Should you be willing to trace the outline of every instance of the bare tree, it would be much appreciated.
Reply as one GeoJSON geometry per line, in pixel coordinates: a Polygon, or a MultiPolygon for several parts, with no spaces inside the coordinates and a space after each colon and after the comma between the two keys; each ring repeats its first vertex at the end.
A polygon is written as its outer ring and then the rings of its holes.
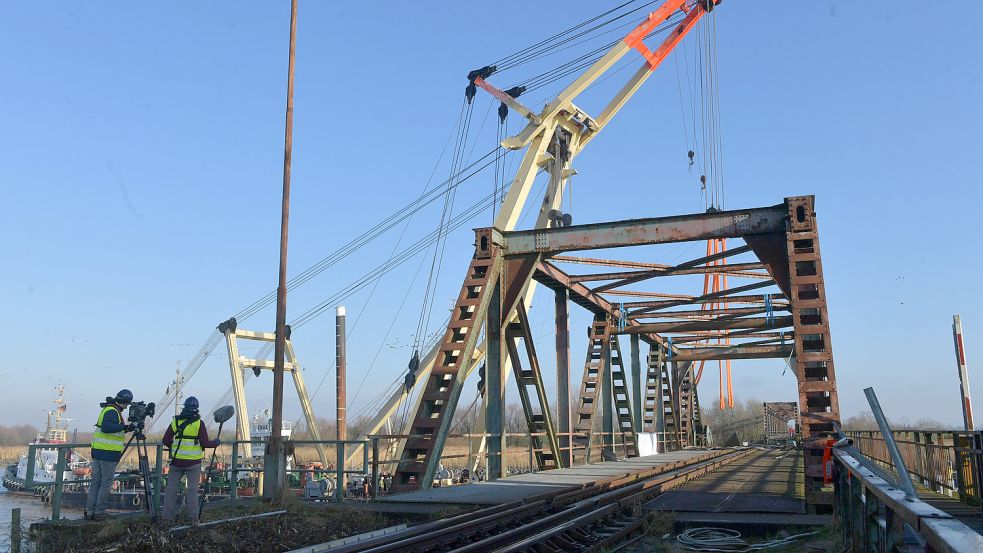
{"type": "Polygon", "coordinates": [[[877,430],[878,426],[871,412],[866,411],[850,417],[843,421],[842,426],[843,429],[848,431],[861,430],[877,430]]]}
{"type": "Polygon", "coordinates": [[[470,434],[475,432],[477,428],[477,415],[478,409],[464,409],[455,411],[452,426],[456,434],[470,434]]]}
{"type": "MultiPolygon", "coordinates": [[[[889,427],[893,430],[930,430],[934,431],[945,430],[955,430],[954,428],[939,421],[931,418],[922,418],[912,422],[908,417],[904,417],[899,420],[888,420],[889,427]]],[[[842,426],[845,431],[875,430],[879,429],[877,422],[870,411],[864,411],[856,415],[850,417],[843,422],[842,426]]]]}
{"type": "Polygon", "coordinates": [[[506,432],[515,434],[528,432],[528,427],[524,412],[521,406],[513,403],[507,405],[503,414],[506,432]]]}
{"type": "Polygon", "coordinates": [[[38,430],[35,426],[23,425],[5,426],[0,426],[0,446],[25,446],[37,436],[38,430]]]}
{"type": "Polygon", "coordinates": [[[759,440],[763,433],[763,403],[755,398],[750,398],[742,402],[735,402],[734,408],[720,409],[714,404],[702,410],[703,424],[710,427],[711,432],[717,445],[735,445],[745,442],[754,442],[759,440]]]}

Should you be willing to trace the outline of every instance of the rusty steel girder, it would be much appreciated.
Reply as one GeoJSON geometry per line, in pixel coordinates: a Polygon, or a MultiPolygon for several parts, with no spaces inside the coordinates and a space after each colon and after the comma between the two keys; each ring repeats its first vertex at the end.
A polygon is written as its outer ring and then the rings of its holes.
{"type": "Polygon", "coordinates": [[[502,247],[507,256],[538,253],[548,255],[571,251],[598,249],[739,237],[784,231],[788,211],[783,203],[772,207],[655,218],[641,219],[553,228],[504,232],[495,230],[493,241],[502,247]]]}

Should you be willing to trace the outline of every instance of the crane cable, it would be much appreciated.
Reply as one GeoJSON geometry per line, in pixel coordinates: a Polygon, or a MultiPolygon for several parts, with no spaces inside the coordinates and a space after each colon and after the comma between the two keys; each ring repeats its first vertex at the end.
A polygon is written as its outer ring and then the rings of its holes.
{"type": "MultiPolygon", "coordinates": [[[[407,261],[424,252],[432,245],[436,245],[439,233],[435,230],[395,255],[391,259],[360,277],[341,290],[333,294],[316,306],[290,322],[291,328],[295,329],[302,326],[341,301],[362,289],[370,283],[375,282],[379,279],[407,261]]],[[[492,197],[490,193],[451,219],[440,234],[441,238],[471,221],[478,215],[489,207],[492,197]]],[[[334,366],[332,363],[311,396],[311,401],[315,398],[324,381],[334,366]]],[[[260,359],[265,358],[273,347],[267,343],[256,357],[260,359]]],[[[504,158],[510,152],[503,150],[500,154],[504,158]]],[[[251,373],[246,372],[244,377],[247,381],[251,373]]],[[[355,329],[354,325],[349,335],[350,338],[355,329]]],[[[225,395],[231,398],[231,390],[225,395]]]]}
{"type": "Polygon", "coordinates": [[[585,36],[631,14],[636,12],[658,1],[654,0],[612,18],[586,30],[569,37],[567,35],[636,2],[638,0],[630,0],[547,38],[497,60],[490,65],[496,66],[501,71],[514,68],[539,58],[578,38],[585,36]]]}
{"type": "MultiPolygon", "coordinates": [[[[570,75],[581,71],[593,65],[609,50],[624,39],[620,39],[603,44],[598,47],[554,68],[519,82],[516,86],[524,86],[526,93],[536,90],[565,78],[570,75]]],[[[655,36],[676,27],[683,17],[676,13],[664,23],[646,35],[645,39],[655,36]]]]}
{"type": "MultiPolygon", "coordinates": [[[[502,148],[498,147],[488,152],[453,175],[456,180],[451,186],[445,181],[428,189],[415,200],[395,212],[387,218],[288,281],[288,291],[301,286],[325,270],[362,248],[376,238],[443,196],[447,193],[446,188],[450,187],[455,188],[491,164],[501,156],[505,155],[502,148]],[[496,156],[490,161],[485,162],[490,156],[496,156]],[[444,192],[439,191],[441,187],[445,188],[444,192]]],[[[222,342],[223,334],[215,330],[187,363],[180,374],[186,383],[210,357],[215,348],[222,342]]],[[[237,320],[245,320],[271,304],[275,299],[275,291],[254,302],[234,315],[237,320]]],[[[164,394],[158,402],[158,413],[164,413],[169,405],[175,400],[173,392],[164,394]]],[[[162,418],[158,416],[152,421],[155,423],[162,418]]]]}
{"type": "MultiPolygon", "coordinates": [[[[436,233],[432,232],[398,254],[388,262],[372,270],[308,311],[291,321],[292,328],[300,327],[324,312],[336,302],[346,298],[387,273],[427,248],[437,237],[436,233]]],[[[182,373],[186,383],[205,362],[223,339],[223,335],[215,330],[192,359],[188,363],[182,373]]],[[[459,180],[452,186],[456,187],[491,165],[499,158],[505,157],[511,152],[498,148],[489,153],[496,154],[492,160],[486,161],[488,154],[483,155],[478,161],[470,164],[463,170],[458,172],[459,180]],[[466,175],[463,171],[475,169],[466,175]]],[[[459,216],[453,218],[449,230],[453,230],[461,226],[482,211],[487,208],[490,197],[486,197],[473,204],[459,216]]],[[[159,401],[158,413],[163,413],[173,400],[173,390],[159,401]]],[[[420,209],[413,207],[399,220],[404,220],[420,209]]],[[[427,191],[433,192],[433,187],[427,191]]],[[[250,373],[246,373],[247,380],[250,373]]]]}
{"type": "MultiPolygon", "coordinates": [[[[501,148],[497,147],[468,166],[452,173],[448,180],[430,189],[408,205],[373,227],[341,248],[288,281],[288,291],[303,284],[359,249],[424,207],[443,197],[447,206],[447,195],[453,193],[458,185],[468,179],[463,174],[497,152],[501,148]],[[438,191],[441,185],[445,186],[443,192],[438,191]]],[[[627,11],[571,36],[566,36],[636,2],[632,0],[615,7],[553,36],[503,58],[495,62],[502,65],[502,70],[514,68],[549,54],[569,47],[576,40],[576,45],[587,42],[590,34],[600,30],[654,3],[648,2],[627,11]]],[[[182,375],[186,380],[191,378],[209,357],[222,339],[222,334],[216,331],[206,341],[185,367],[182,375]]],[[[540,82],[532,81],[538,87],[545,86],[583,67],[584,55],[540,76],[540,82]]],[[[239,320],[244,320],[270,305],[277,295],[273,291],[238,312],[235,317],[239,320]]],[[[159,403],[163,412],[173,399],[173,394],[166,394],[159,403]]],[[[651,36],[672,25],[667,24],[646,36],[651,36]]],[[[587,66],[600,58],[587,60],[587,66]]],[[[324,310],[314,309],[315,316],[324,310]]],[[[611,47],[619,41],[614,41],[605,47],[611,47]]],[[[493,161],[498,162],[497,155],[493,161]]]]}
{"type": "Polygon", "coordinates": [[[462,114],[465,114],[464,122],[456,139],[451,162],[451,173],[452,177],[447,180],[447,191],[444,195],[444,201],[437,229],[438,239],[435,246],[423,299],[423,305],[414,335],[414,356],[418,358],[420,342],[427,331],[429,323],[429,315],[436,292],[436,284],[439,278],[439,269],[438,260],[441,256],[441,235],[444,231],[449,213],[452,209],[453,201],[451,195],[451,188],[458,164],[462,158],[474,104],[467,97],[461,105],[462,114]]]}
{"type": "MultiPolygon", "coordinates": [[[[701,168],[701,195],[704,210],[724,209],[724,187],[722,153],[722,134],[720,128],[719,82],[717,64],[716,13],[712,11],[707,18],[698,25],[697,34],[700,47],[698,51],[696,72],[699,77],[700,106],[699,115],[701,133],[695,133],[697,115],[694,104],[695,99],[690,86],[688,53],[684,43],[683,48],[684,63],[694,131],[691,144],[686,121],[686,111],[678,65],[678,55],[675,59],[677,71],[677,85],[683,122],[683,135],[687,145],[688,171],[697,163],[701,168]]],[[[731,360],[718,360],[720,408],[734,407],[731,360]]],[[[704,276],[704,294],[728,289],[728,275],[724,272],[707,272],[704,276]]],[[[707,240],[707,256],[720,253],[726,250],[726,241],[722,239],[707,240]]],[[[706,339],[697,343],[708,343],[715,341],[720,345],[730,345],[731,339],[725,336],[712,337],[713,334],[726,335],[726,330],[710,331],[706,339]]],[[[729,302],[719,299],[702,305],[700,309],[728,308],[729,302]]],[[[699,384],[706,363],[701,361],[695,380],[699,384]]],[[[726,265],[726,259],[707,262],[707,266],[726,265]]],[[[714,317],[720,317],[719,311],[714,317]]]]}

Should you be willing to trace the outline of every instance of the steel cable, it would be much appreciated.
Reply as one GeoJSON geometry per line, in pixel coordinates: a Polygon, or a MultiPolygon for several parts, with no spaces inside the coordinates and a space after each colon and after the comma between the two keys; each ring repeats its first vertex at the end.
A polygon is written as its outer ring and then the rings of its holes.
{"type": "Polygon", "coordinates": [[[802,538],[819,534],[820,531],[802,533],[779,539],[771,540],[754,544],[750,544],[741,537],[741,533],[735,530],[711,527],[704,527],[700,528],[691,528],[677,536],[677,542],[687,550],[705,552],[742,553],[785,547],[802,538]]]}
{"type": "MultiPolygon", "coordinates": [[[[427,190],[424,194],[401,211],[396,212],[374,228],[380,228],[382,224],[386,224],[385,228],[377,232],[371,230],[364,233],[318,263],[316,273],[310,274],[313,267],[288,282],[288,290],[304,283],[332,265],[343,259],[367,243],[444,195],[447,191],[434,195],[434,191],[447,184],[446,181],[427,190]],[[302,277],[305,273],[310,276],[302,277]]],[[[223,335],[215,330],[187,364],[181,374],[186,382],[193,377],[223,339],[223,335]]],[[[461,178],[452,186],[455,188],[501,158],[506,157],[509,151],[497,147],[452,176],[461,178]],[[494,153],[495,158],[478,166],[494,153]],[[473,169],[470,173],[462,174],[473,169]]],[[[157,403],[157,414],[147,427],[152,428],[162,417],[174,400],[175,390],[164,394],[157,403]]],[[[236,315],[236,319],[245,319],[271,303],[266,298],[276,299],[274,294],[256,302],[236,315]],[[257,309],[255,305],[266,302],[257,309]]],[[[297,325],[308,322],[304,320],[297,325]]]]}
{"type": "MultiPolygon", "coordinates": [[[[517,85],[526,87],[526,93],[547,86],[572,74],[589,67],[598,61],[609,50],[624,39],[619,39],[607,43],[558,66],[520,82],[517,85]]],[[[647,39],[664,32],[674,27],[683,19],[677,12],[665,23],[643,37],[647,39]]]]}
{"type": "Polygon", "coordinates": [[[626,2],[554,35],[497,60],[490,65],[503,68],[501,70],[519,65],[524,62],[516,62],[526,56],[545,51],[555,46],[548,46],[552,42],[593,22],[620,9],[633,3],[638,0],[630,0],[626,2]]]}

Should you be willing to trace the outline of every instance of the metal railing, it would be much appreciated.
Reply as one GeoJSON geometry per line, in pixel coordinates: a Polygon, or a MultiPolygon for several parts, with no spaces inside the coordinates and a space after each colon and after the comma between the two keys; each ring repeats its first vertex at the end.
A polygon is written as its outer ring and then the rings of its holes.
{"type": "Polygon", "coordinates": [[[955,553],[983,551],[983,536],[950,515],[918,499],[907,499],[903,491],[894,484],[883,479],[867,468],[847,451],[834,448],[833,457],[836,466],[835,493],[836,514],[846,552],[876,552],[900,550],[906,546],[919,550],[942,551],[955,553]],[[910,543],[915,536],[918,543],[910,543]]]}
{"type": "MultiPolygon", "coordinates": [[[[59,444],[30,444],[28,447],[24,488],[28,490],[42,491],[50,500],[51,520],[60,520],[65,486],[77,487],[82,484],[91,484],[91,478],[65,479],[65,473],[69,470],[68,455],[71,450],[91,448],[91,443],[63,443],[59,444]],[[54,481],[40,482],[34,480],[38,450],[58,450],[54,481]]],[[[345,475],[369,475],[371,466],[378,466],[369,460],[368,440],[350,440],[346,441],[328,440],[288,440],[288,446],[320,445],[334,447],[336,451],[336,461],[333,467],[320,469],[290,469],[287,474],[307,475],[313,473],[334,475],[335,483],[333,499],[337,501],[345,500],[345,475]],[[363,455],[361,465],[346,465],[345,449],[362,445],[363,455]]],[[[233,440],[222,443],[231,447],[231,455],[219,455],[220,460],[229,462],[221,470],[222,474],[228,475],[228,498],[233,499],[239,498],[239,475],[243,473],[256,473],[261,478],[262,466],[242,463],[239,454],[244,445],[248,448],[256,444],[264,444],[264,440],[233,440]]],[[[161,505],[165,463],[164,454],[165,447],[162,443],[147,441],[151,459],[151,473],[148,491],[157,513],[161,505]]],[[[372,482],[378,482],[377,470],[372,482]]],[[[117,471],[118,476],[129,471],[117,471]]],[[[209,492],[209,496],[222,495],[209,492]]]]}
{"type": "MultiPolygon", "coordinates": [[[[589,460],[600,462],[600,451],[606,448],[611,449],[617,454],[623,453],[625,445],[622,432],[593,432],[590,448],[590,456],[582,455],[587,449],[584,445],[575,443],[573,439],[578,438],[582,441],[587,437],[587,432],[577,432],[563,433],[559,432],[555,434],[560,440],[559,454],[565,467],[569,465],[574,452],[579,452],[580,464],[589,464],[589,460]]],[[[472,464],[477,456],[486,457],[491,455],[479,445],[481,440],[500,435],[491,433],[456,433],[448,435],[441,461],[454,467],[472,464]],[[466,453],[448,453],[458,449],[465,449],[466,453]]],[[[518,454],[529,455],[525,467],[532,471],[536,471],[534,437],[545,437],[547,433],[518,433],[502,433],[504,454],[513,457],[518,454]]],[[[429,435],[391,434],[371,434],[366,437],[373,443],[372,447],[391,451],[396,449],[397,441],[410,438],[427,438],[429,435]]],[[[654,435],[657,441],[656,446],[658,453],[677,450],[682,440],[682,433],[645,433],[654,435]]],[[[388,457],[379,461],[380,465],[396,465],[400,462],[389,454],[382,457],[388,457]]],[[[707,446],[705,436],[697,435],[697,447],[707,446]]]]}
{"type": "MultiPolygon", "coordinates": [[[[333,500],[340,501],[346,498],[346,475],[367,476],[368,485],[363,496],[376,499],[380,491],[381,467],[398,463],[398,459],[390,459],[381,449],[390,449],[390,442],[406,435],[371,435],[364,440],[288,440],[287,445],[294,452],[301,446],[326,446],[335,448],[335,461],[332,466],[313,469],[291,469],[288,474],[308,475],[314,473],[319,475],[332,474],[334,478],[333,500]],[[361,464],[346,463],[346,452],[351,448],[362,448],[361,464]]],[[[60,520],[65,488],[82,491],[81,485],[92,483],[90,478],[65,479],[65,474],[69,469],[69,451],[91,448],[90,443],[64,443],[60,444],[29,444],[27,455],[27,475],[24,486],[27,490],[41,491],[50,502],[52,520],[60,520]],[[54,481],[40,482],[34,480],[39,450],[58,450],[54,481]]],[[[205,487],[209,497],[225,496],[233,500],[244,495],[238,485],[242,474],[254,474],[259,481],[256,492],[261,493],[262,463],[246,463],[252,446],[266,444],[262,439],[248,440],[224,440],[222,446],[227,453],[216,456],[223,466],[216,472],[228,478],[228,492],[213,493],[212,486],[205,487]]],[[[166,448],[162,443],[147,441],[151,471],[148,491],[156,512],[160,512],[165,477],[164,468],[168,463],[164,453],[166,448]]],[[[506,454],[513,455],[517,452],[528,455],[528,470],[537,471],[532,440],[529,433],[505,433],[506,454]]],[[[479,453],[470,446],[488,434],[456,434],[448,437],[466,439],[468,446],[467,453],[443,455],[442,460],[469,463],[479,453]]],[[[605,433],[595,432],[591,446],[591,453],[600,461],[600,449],[608,447],[617,452],[623,445],[617,432],[605,438],[605,433]]],[[[679,436],[659,435],[659,451],[678,449],[679,436]]],[[[575,451],[585,451],[583,446],[570,445],[561,448],[561,455],[568,455],[575,451]]],[[[566,443],[573,443],[571,438],[585,435],[571,432],[566,443]]],[[[503,469],[523,470],[521,464],[513,467],[503,465],[503,469]]],[[[131,473],[126,470],[117,470],[117,476],[131,473]]],[[[132,455],[129,449],[124,460],[132,455]]],[[[589,456],[583,456],[586,464],[589,456]]],[[[214,474],[205,476],[210,479],[214,474]]]]}
{"type": "MultiPolygon", "coordinates": [[[[960,501],[972,505],[980,505],[983,497],[983,439],[983,432],[897,430],[892,433],[910,475],[920,483],[936,492],[959,496],[960,501]]],[[[845,432],[860,452],[870,459],[887,467],[893,467],[884,438],[878,430],[845,432]]]]}

